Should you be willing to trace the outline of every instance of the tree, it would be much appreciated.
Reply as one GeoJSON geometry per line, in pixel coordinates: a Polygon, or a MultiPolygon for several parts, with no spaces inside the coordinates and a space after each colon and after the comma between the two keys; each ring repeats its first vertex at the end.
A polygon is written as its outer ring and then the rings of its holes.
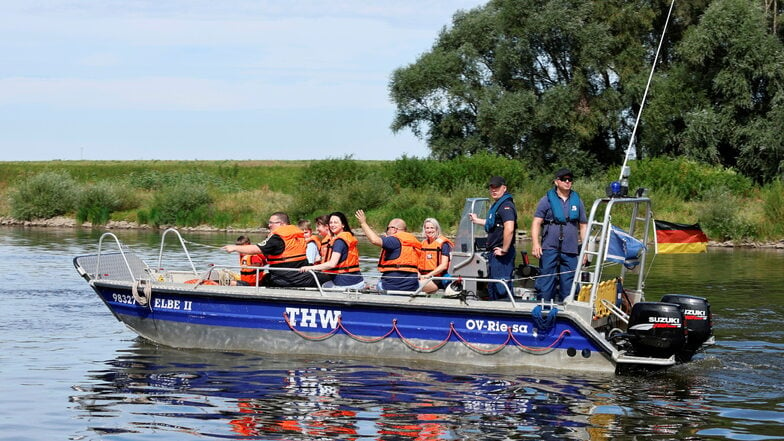
{"type": "Polygon", "coordinates": [[[651,24],[658,15],[659,2],[611,0],[607,1],[557,0],[492,0],[483,7],[455,14],[451,28],[442,31],[432,49],[412,64],[396,70],[390,83],[390,95],[398,107],[392,130],[408,129],[428,142],[433,158],[450,158],[485,151],[527,161],[548,170],[556,165],[567,165],[587,172],[621,161],[630,131],[629,117],[641,96],[650,60],[652,36],[651,24]]]}
{"type": "MultiPolygon", "coordinates": [[[[433,158],[450,158],[485,151],[540,165],[544,171],[564,164],[587,174],[621,162],[641,100],[671,0],[594,0],[491,0],[483,7],[455,14],[451,27],[443,29],[431,50],[421,55],[415,63],[395,70],[390,83],[390,94],[398,109],[391,127],[395,131],[407,129],[428,142],[433,158]]],[[[735,169],[764,183],[781,175],[784,164],[784,98],[782,88],[784,50],[779,36],[781,5],[773,0],[697,0],[677,3],[666,32],[653,83],[635,142],[642,156],[679,155],[735,169]]]]}
{"type": "Polygon", "coordinates": [[[784,162],[784,96],[784,49],[780,41],[768,30],[766,14],[758,0],[714,0],[698,24],[688,29],[676,50],[677,56],[670,70],[660,74],[646,119],[646,129],[643,136],[648,155],[682,155],[708,163],[732,167],[760,182],[767,182],[781,175],[784,162]]]}

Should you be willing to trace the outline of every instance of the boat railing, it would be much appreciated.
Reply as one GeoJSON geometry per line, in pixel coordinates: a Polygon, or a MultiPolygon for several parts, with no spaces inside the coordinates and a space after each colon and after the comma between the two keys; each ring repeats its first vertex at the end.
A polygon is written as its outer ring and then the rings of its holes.
{"type": "MultiPolygon", "coordinates": [[[[242,270],[253,269],[256,273],[257,279],[262,271],[273,272],[300,272],[300,268],[290,268],[272,267],[267,265],[261,266],[215,265],[211,264],[207,270],[199,277],[195,284],[198,285],[207,280],[218,281],[222,285],[228,285],[231,280],[237,280],[237,272],[242,270]]],[[[316,286],[314,288],[318,289],[323,294],[325,289],[320,282],[315,271],[310,270],[305,272],[311,273],[314,278],[316,286]]],[[[262,285],[248,285],[246,286],[258,288],[265,287],[262,285]]],[[[331,289],[326,290],[333,291],[331,289]]]]}
{"type": "Polygon", "coordinates": [[[165,245],[165,240],[168,233],[174,233],[178,239],[186,256],[194,274],[198,276],[198,273],[183,239],[178,230],[171,228],[167,228],[162,234],[161,239],[161,243],[159,251],[158,263],[157,267],[160,268],[162,267],[162,258],[165,245]]]}
{"type": "Polygon", "coordinates": [[[624,312],[613,303],[605,299],[600,299],[603,306],[609,310],[617,317],[622,321],[627,324],[629,320],[629,315],[624,312]]]}
{"type": "MultiPolygon", "coordinates": [[[[128,273],[127,276],[134,282],[138,281],[138,277],[145,273],[149,273],[149,268],[140,259],[136,258],[133,265],[130,263],[128,256],[125,252],[125,247],[116,235],[110,232],[105,232],[100,236],[98,244],[98,251],[95,257],[95,266],[92,274],[92,278],[97,279],[101,279],[104,273],[110,274],[117,279],[120,272],[119,268],[114,268],[108,271],[102,271],[102,256],[105,255],[103,247],[105,238],[111,238],[117,246],[118,255],[121,257],[123,269],[126,269],[128,273]]],[[[117,259],[111,259],[111,263],[115,263],[117,259]]]]}
{"type": "MultiPolygon", "coordinates": [[[[600,292],[603,283],[619,278],[623,282],[629,270],[624,264],[605,264],[610,243],[610,236],[612,232],[613,211],[618,206],[625,206],[631,208],[628,234],[639,238],[643,244],[647,244],[650,232],[650,226],[652,217],[651,202],[648,197],[622,197],[618,198],[601,198],[596,200],[591,209],[587,227],[587,239],[581,249],[569,298],[576,302],[584,302],[591,305],[593,311],[592,316],[596,316],[598,309],[606,316],[613,311],[604,308],[600,292]],[[606,281],[602,281],[602,276],[607,266],[615,266],[619,267],[618,275],[606,281]],[[594,266],[593,270],[585,270],[589,257],[593,262],[594,266]],[[590,295],[586,295],[586,291],[590,291],[590,295]]],[[[644,282],[643,274],[646,263],[647,250],[643,249],[639,257],[639,275],[636,281],[636,291],[642,293],[644,282]]]]}
{"type": "MultiPolygon", "coordinates": [[[[215,280],[219,281],[221,285],[227,285],[223,271],[233,272],[240,269],[254,269],[257,273],[257,277],[261,271],[278,272],[300,272],[299,268],[285,268],[265,266],[258,267],[254,267],[226,265],[211,265],[209,269],[201,275],[196,284],[208,280],[215,280]],[[216,277],[214,272],[219,272],[216,277]]],[[[445,276],[441,277],[433,277],[429,280],[439,281],[443,280],[452,282],[457,281],[467,281],[502,284],[506,292],[506,294],[513,307],[517,306],[512,290],[508,286],[503,279],[476,278],[461,276],[445,276]]],[[[318,271],[308,270],[307,272],[313,276],[316,286],[310,288],[318,291],[323,295],[327,292],[339,292],[346,291],[345,287],[335,287],[325,288],[321,283],[318,277],[318,271]]],[[[414,291],[382,290],[378,293],[398,295],[407,295],[412,297],[427,296],[431,294],[421,292],[426,284],[420,284],[418,288],[414,291]]],[[[376,278],[380,278],[382,274],[367,276],[364,277],[376,278]]],[[[262,288],[262,285],[249,287],[262,288]]]]}
{"type": "MultiPolygon", "coordinates": [[[[487,283],[494,283],[498,284],[503,287],[506,292],[507,296],[513,307],[517,306],[516,302],[514,298],[513,292],[508,283],[507,284],[508,280],[501,279],[481,278],[461,276],[446,276],[442,277],[432,277],[431,280],[463,281],[467,281],[487,283]]],[[[423,289],[424,285],[423,285],[416,291],[418,292],[423,289]]]]}

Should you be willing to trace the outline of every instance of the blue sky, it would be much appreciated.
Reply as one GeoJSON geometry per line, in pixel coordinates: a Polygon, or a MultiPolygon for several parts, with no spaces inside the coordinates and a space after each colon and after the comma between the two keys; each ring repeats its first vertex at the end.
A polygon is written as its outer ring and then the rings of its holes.
{"type": "Polygon", "coordinates": [[[426,157],[429,149],[408,131],[393,134],[389,128],[395,111],[386,90],[393,70],[411,63],[431,47],[442,27],[450,24],[453,13],[485,4],[484,0],[6,0],[0,2],[0,147],[3,161],[52,160],[110,160],[323,159],[352,155],[357,159],[394,159],[404,155],[426,157]]]}

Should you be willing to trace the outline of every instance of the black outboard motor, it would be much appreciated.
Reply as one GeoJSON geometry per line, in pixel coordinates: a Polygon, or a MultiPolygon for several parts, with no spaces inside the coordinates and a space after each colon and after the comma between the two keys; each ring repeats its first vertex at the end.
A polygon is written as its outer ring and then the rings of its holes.
{"type": "Polygon", "coordinates": [[[684,317],[683,310],[680,305],[673,303],[647,302],[637,302],[632,308],[629,320],[627,333],[635,355],[645,357],[668,358],[682,350],[686,342],[687,336],[687,330],[684,324],[684,317]]]}
{"type": "Polygon", "coordinates": [[[712,335],[712,316],[710,312],[710,305],[706,298],[687,295],[677,294],[668,294],[662,297],[661,302],[680,304],[683,310],[685,325],[688,330],[688,338],[683,350],[679,352],[676,356],[679,362],[686,362],[690,361],[694,354],[712,335]]]}

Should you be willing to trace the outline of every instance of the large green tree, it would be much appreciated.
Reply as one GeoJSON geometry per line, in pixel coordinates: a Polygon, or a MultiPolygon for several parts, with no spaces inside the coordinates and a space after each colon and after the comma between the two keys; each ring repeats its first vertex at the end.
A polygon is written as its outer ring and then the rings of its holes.
{"type": "Polygon", "coordinates": [[[646,126],[642,143],[650,155],[683,155],[705,162],[734,168],[762,183],[781,176],[784,157],[784,49],[781,42],[771,30],[763,2],[747,0],[714,0],[697,25],[690,27],[676,49],[676,58],[669,70],[660,74],[645,118],[646,126]]]}
{"type": "Polygon", "coordinates": [[[451,28],[443,30],[432,49],[421,55],[415,63],[394,71],[390,85],[391,95],[398,108],[392,130],[409,129],[429,143],[433,157],[446,158],[486,151],[525,160],[547,169],[556,164],[565,164],[585,170],[620,161],[629,135],[629,113],[641,96],[651,52],[648,43],[657,39],[652,25],[658,15],[659,2],[611,0],[491,0],[486,6],[455,14],[451,28]]]}
{"type": "MultiPolygon", "coordinates": [[[[443,30],[431,49],[413,63],[395,71],[390,82],[390,94],[398,109],[391,127],[395,131],[408,129],[427,142],[434,158],[449,158],[486,151],[538,164],[545,170],[563,164],[588,172],[622,161],[671,1],[667,0],[490,0],[485,6],[455,14],[452,26],[443,30]]],[[[696,0],[678,3],[666,34],[651,96],[653,110],[645,109],[639,134],[641,154],[681,154],[738,168],[747,173],[763,172],[768,178],[779,169],[778,145],[771,137],[782,122],[777,70],[781,70],[781,42],[773,35],[770,17],[766,20],[763,0],[696,0]],[[702,136],[721,128],[734,134],[702,136]],[[731,100],[733,110],[718,110],[731,100]],[[728,19],[736,8],[740,20],[728,19]],[[740,117],[741,125],[727,123],[740,117]],[[728,45],[740,52],[728,54],[728,45]]]]}

